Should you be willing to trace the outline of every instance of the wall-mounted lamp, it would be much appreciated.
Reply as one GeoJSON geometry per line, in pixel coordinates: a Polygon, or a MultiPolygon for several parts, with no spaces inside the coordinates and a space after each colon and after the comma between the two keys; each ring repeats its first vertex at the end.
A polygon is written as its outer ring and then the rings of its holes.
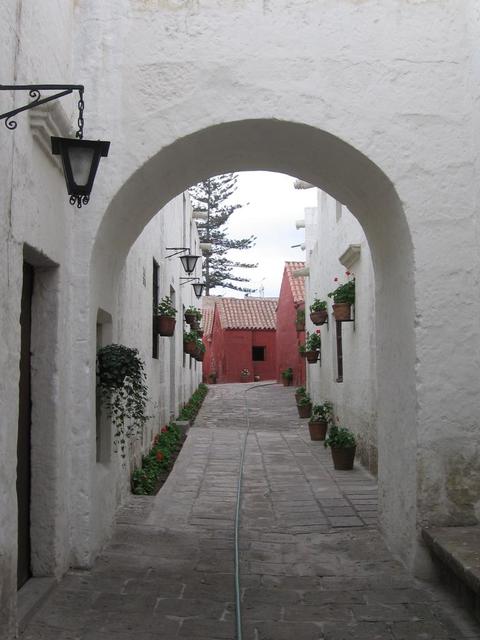
{"type": "Polygon", "coordinates": [[[0,120],[5,120],[6,129],[13,130],[17,128],[17,122],[11,118],[19,113],[68,95],[75,91],[79,92],[78,109],[79,113],[77,122],[78,126],[75,138],[51,137],[52,154],[61,156],[65,179],[71,204],[79,208],[88,203],[100,158],[108,155],[110,142],[97,140],[83,140],[84,117],[83,119],[84,103],[83,95],[84,91],[84,85],[0,85],[0,90],[11,91],[28,91],[32,102],[0,115],[0,120]],[[56,91],[56,94],[41,98],[41,91],[56,91]]]}
{"type": "Polygon", "coordinates": [[[201,256],[193,255],[190,254],[190,249],[187,247],[166,247],[166,251],[175,251],[170,255],[166,256],[167,259],[177,256],[181,253],[187,252],[187,254],[180,256],[180,259],[184,268],[185,272],[190,275],[194,271],[196,264],[198,260],[201,256]]]}
{"type": "Polygon", "coordinates": [[[204,284],[206,283],[192,283],[192,286],[194,290],[195,294],[198,299],[201,298],[203,291],[206,285],[204,284]]]}
{"type": "Polygon", "coordinates": [[[184,281],[180,283],[180,287],[181,286],[189,282],[192,283],[196,297],[199,298],[202,296],[203,290],[206,286],[205,283],[200,283],[198,277],[190,278],[188,278],[180,277],[180,281],[184,281]]]}

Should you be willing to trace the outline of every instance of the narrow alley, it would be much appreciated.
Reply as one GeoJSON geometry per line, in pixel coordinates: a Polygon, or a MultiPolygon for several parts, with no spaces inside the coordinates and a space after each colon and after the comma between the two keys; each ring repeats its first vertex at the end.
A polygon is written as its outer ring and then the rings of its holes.
{"type": "MultiPolygon", "coordinates": [[[[306,422],[296,416],[293,389],[277,385],[258,386],[247,393],[251,427],[246,446],[240,532],[240,580],[244,640],[432,640],[478,638],[461,611],[453,608],[450,599],[442,592],[414,581],[386,549],[376,525],[377,489],[375,480],[357,465],[353,472],[333,471],[329,452],[321,442],[310,442],[306,422]]],[[[30,621],[22,636],[24,640],[142,640],[186,638],[210,640],[235,638],[234,553],[234,520],[240,453],[246,429],[245,394],[248,384],[211,385],[208,395],[166,485],[156,497],[132,496],[118,514],[114,535],[91,571],[70,570],[30,621]]]]}

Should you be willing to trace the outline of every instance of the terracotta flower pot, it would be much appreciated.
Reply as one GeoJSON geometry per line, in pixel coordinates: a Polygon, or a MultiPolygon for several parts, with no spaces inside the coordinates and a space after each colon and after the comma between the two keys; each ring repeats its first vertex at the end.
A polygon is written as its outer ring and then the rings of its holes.
{"type": "Polygon", "coordinates": [[[164,316],[154,316],[154,326],[158,335],[163,336],[173,336],[175,328],[176,323],[176,319],[174,317],[164,316]]]}
{"type": "Polygon", "coordinates": [[[194,331],[198,331],[200,328],[200,324],[198,320],[196,318],[189,323],[192,330],[194,331]]]}
{"type": "Polygon", "coordinates": [[[298,413],[300,418],[309,418],[311,415],[312,405],[310,402],[309,404],[303,405],[298,405],[297,403],[297,407],[298,413]]]}
{"type": "Polygon", "coordinates": [[[194,355],[196,348],[196,342],[194,341],[184,341],[184,352],[191,355],[194,355]]]}
{"type": "Polygon", "coordinates": [[[336,321],[349,321],[351,317],[351,303],[334,303],[333,306],[333,310],[334,316],[336,321]]]}
{"type": "Polygon", "coordinates": [[[196,318],[195,314],[185,312],[184,316],[185,320],[186,323],[190,325],[196,320],[196,318]]]}
{"type": "Polygon", "coordinates": [[[301,332],[305,330],[305,323],[303,322],[296,322],[296,330],[297,332],[301,332]]]}
{"type": "Polygon", "coordinates": [[[200,353],[198,357],[198,361],[203,362],[205,354],[205,352],[203,351],[201,352],[200,353]]]}
{"type": "Polygon", "coordinates": [[[307,351],[305,355],[306,355],[307,361],[310,363],[315,363],[318,361],[319,357],[319,351],[307,351]]]}
{"type": "Polygon", "coordinates": [[[319,325],[323,325],[327,320],[328,316],[328,312],[325,308],[325,310],[314,311],[310,313],[310,318],[313,324],[318,326],[319,325]]]}
{"type": "Polygon", "coordinates": [[[283,386],[285,386],[286,387],[291,385],[292,379],[290,378],[284,378],[284,377],[282,378],[283,386]]]}
{"type": "Polygon", "coordinates": [[[328,423],[325,421],[309,421],[308,425],[309,429],[310,437],[312,441],[321,441],[325,440],[326,435],[328,427],[328,423]]]}
{"type": "Polygon", "coordinates": [[[352,470],[354,462],[356,447],[344,448],[337,448],[331,447],[331,453],[334,466],[335,470],[352,470]]]}

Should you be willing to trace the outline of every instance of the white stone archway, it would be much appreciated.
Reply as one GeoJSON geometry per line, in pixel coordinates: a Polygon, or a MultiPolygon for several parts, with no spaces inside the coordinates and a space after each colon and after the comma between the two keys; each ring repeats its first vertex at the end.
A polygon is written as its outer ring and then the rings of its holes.
{"type": "Polygon", "coordinates": [[[329,133],[307,125],[272,119],[256,119],[219,124],[181,138],[158,152],[134,172],[111,201],[100,225],[93,250],[91,266],[92,310],[100,307],[113,310],[117,276],[130,247],[153,215],[175,195],[203,178],[228,171],[249,170],[269,170],[295,175],[327,191],[347,206],[357,217],[363,226],[370,244],[375,267],[377,304],[377,363],[379,394],[379,448],[382,522],[389,541],[404,558],[411,561],[414,551],[417,519],[416,510],[416,423],[413,250],[406,220],[395,188],[384,173],[362,153],[329,133]]]}
{"type": "Polygon", "coordinates": [[[480,129],[477,113],[479,74],[476,54],[480,17],[472,0],[459,9],[458,2],[346,1],[170,0],[119,0],[115,4],[85,0],[75,4],[75,72],[88,80],[88,135],[112,140],[110,155],[101,170],[87,214],[76,217],[73,267],[76,271],[72,368],[74,378],[70,416],[74,444],[72,500],[74,556],[84,565],[102,542],[93,535],[92,501],[97,489],[91,480],[93,410],[84,399],[93,397],[94,319],[98,306],[111,313],[115,294],[115,275],[133,239],[156,210],[185,187],[209,175],[229,170],[262,169],[287,172],[320,186],[351,208],[365,230],[373,254],[377,294],[377,362],[383,523],[391,544],[410,564],[414,562],[417,527],[426,524],[466,524],[479,522],[479,347],[480,343],[478,221],[479,217],[478,144],[480,129]]]}

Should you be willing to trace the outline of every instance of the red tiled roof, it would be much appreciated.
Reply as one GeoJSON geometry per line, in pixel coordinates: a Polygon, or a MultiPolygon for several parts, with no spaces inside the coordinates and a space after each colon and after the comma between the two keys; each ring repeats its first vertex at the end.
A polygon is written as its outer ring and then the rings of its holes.
{"type": "Polygon", "coordinates": [[[243,329],[266,330],[272,330],[276,329],[276,312],[277,298],[261,298],[247,297],[245,298],[218,298],[216,304],[219,311],[220,321],[223,329],[243,329]]]}
{"type": "Polygon", "coordinates": [[[204,337],[210,337],[212,333],[213,327],[214,312],[215,310],[214,306],[212,307],[203,307],[202,312],[202,324],[204,332],[204,337]]]}
{"type": "Polygon", "coordinates": [[[305,276],[295,277],[293,276],[293,272],[305,268],[305,262],[295,262],[285,262],[285,269],[288,279],[292,293],[295,304],[303,303],[305,299],[305,276]]]}

